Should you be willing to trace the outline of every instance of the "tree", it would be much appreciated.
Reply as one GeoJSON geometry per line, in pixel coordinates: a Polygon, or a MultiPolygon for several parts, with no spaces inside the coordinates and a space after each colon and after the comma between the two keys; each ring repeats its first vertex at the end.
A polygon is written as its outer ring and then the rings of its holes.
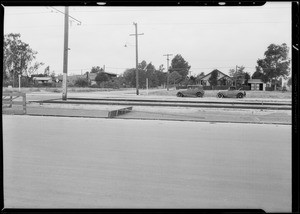
{"type": "Polygon", "coordinates": [[[200,83],[200,80],[203,79],[201,78],[205,76],[205,74],[206,73],[202,72],[196,76],[196,81],[197,81],[201,84],[203,83],[200,83]]]}
{"type": "Polygon", "coordinates": [[[158,76],[156,74],[156,70],[154,64],[153,66],[151,62],[149,64],[148,63],[144,69],[145,71],[145,75],[148,80],[148,87],[154,87],[158,86],[158,81],[159,83],[158,76]]]}
{"type": "Polygon", "coordinates": [[[195,77],[198,79],[200,79],[206,75],[204,74],[206,73],[202,72],[195,77]]]}
{"type": "Polygon", "coordinates": [[[47,66],[44,70],[44,75],[46,76],[50,76],[50,66],[47,66]]]}
{"type": "Polygon", "coordinates": [[[245,81],[244,84],[247,85],[248,85],[248,82],[250,78],[250,75],[247,71],[244,76],[245,81]]]}
{"type": "Polygon", "coordinates": [[[100,84],[100,83],[104,82],[109,81],[109,79],[108,75],[103,72],[99,72],[95,78],[95,80],[99,86],[100,84]]]}
{"type": "MultiPolygon", "coordinates": [[[[245,84],[246,76],[246,72],[244,71],[245,67],[243,66],[237,66],[237,68],[235,69],[230,69],[229,72],[229,76],[230,76],[234,79],[235,83],[235,85],[240,85],[245,84]]],[[[248,80],[250,78],[249,76],[248,80]]]]}
{"type": "MultiPolygon", "coordinates": [[[[142,89],[146,87],[146,80],[148,77],[148,81],[149,87],[156,87],[165,84],[166,80],[166,73],[163,72],[164,69],[162,65],[161,66],[160,65],[158,71],[152,63],[148,63],[144,60],[138,65],[139,79],[139,85],[142,89]]],[[[136,85],[136,68],[132,68],[125,70],[123,74],[121,75],[123,79],[122,85],[124,86],[125,85],[129,87],[135,87],[136,85]]]]}
{"type": "Polygon", "coordinates": [[[29,76],[39,68],[43,63],[36,62],[32,65],[31,65],[36,57],[37,52],[31,49],[29,45],[20,39],[21,35],[19,34],[10,33],[4,36],[3,57],[3,77],[13,82],[13,85],[19,74],[29,76]]]}
{"type": "Polygon", "coordinates": [[[189,79],[189,84],[196,84],[196,80],[198,79],[194,76],[190,76],[189,79]]]}
{"type": "Polygon", "coordinates": [[[136,69],[134,68],[130,68],[132,69],[128,69],[123,73],[124,81],[125,79],[125,84],[130,87],[135,87],[136,85],[136,69]]]}
{"type": "Polygon", "coordinates": [[[104,70],[98,66],[94,66],[93,68],[92,66],[90,73],[98,73],[104,70]]]}
{"type": "Polygon", "coordinates": [[[158,70],[155,71],[155,74],[158,78],[158,86],[160,86],[165,85],[165,84],[167,80],[167,72],[164,72],[165,68],[164,69],[163,65],[164,64],[160,65],[158,70]]]}
{"type": "Polygon", "coordinates": [[[258,66],[256,66],[256,70],[252,75],[252,79],[261,79],[261,80],[265,78],[263,77],[264,75],[261,70],[258,66]]]}
{"type": "Polygon", "coordinates": [[[87,87],[88,85],[88,80],[85,78],[80,78],[76,79],[76,80],[74,85],[80,87],[87,87]]]}
{"type": "Polygon", "coordinates": [[[179,54],[178,54],[172,59],[170,68],[169,69],[170,73],[176,71],[182,76],[182,80],[184,80],[187,76],[191,67],[185,59],[179,54]]]}
{"type": "Polygon", "coordinates": [[[209,82],[211,86],[216,86],[217,84],[217,80],[219,71],[216,69],[214,70],[213,70],[209,79],[208,78],[208,82],[209,82]]]}
{"type": "Polygon", "coordinates": [[[258,67],[262,70],[263,75],[262,79],[265,83],[271,81],[275,86],[275,91],[276,89],[276,83],[281,76],[285,79],[290,74],[290,70],[289,66],[290,64],[290,60],[288,56],[289,50],[289,49],[285,43],[281,44],[283,45],[279,45],[273,44],[269,45],[267,49],[264,54],[265,58],[257,60],[258,67]]]}
{"type": "Polygon", "coordinates": [[[176,71],[175,71],[173,72],[169,75],[169,81],[173,83],[175,84],[173,85],[177,84],[175,83],[182,79],[182,76],[176,71]]]}

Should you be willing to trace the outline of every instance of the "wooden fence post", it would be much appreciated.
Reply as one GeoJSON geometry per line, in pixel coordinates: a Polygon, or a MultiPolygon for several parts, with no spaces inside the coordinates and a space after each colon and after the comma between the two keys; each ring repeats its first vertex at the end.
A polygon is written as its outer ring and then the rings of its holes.
{"type": "Polygon", "coordinates": [[[10,102],[9,107],[12,108],[12,95],[10,95],[10,102]]]}
{"type": "Polygon", "coordinates": [[[23,113],[26,114],[26,94],[25,93],[22,95],[23,99],[23,113]]]}

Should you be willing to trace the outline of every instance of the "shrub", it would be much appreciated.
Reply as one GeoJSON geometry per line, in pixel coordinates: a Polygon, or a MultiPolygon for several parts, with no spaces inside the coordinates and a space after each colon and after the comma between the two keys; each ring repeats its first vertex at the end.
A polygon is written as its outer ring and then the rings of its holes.
{"type": "Polygon", "coordinates": [[[85,78],[80,78],[76,79],[76,80],[74,84],[75,86],[80,87],[87,87],[88,85],[88,80],[85,78]]]}

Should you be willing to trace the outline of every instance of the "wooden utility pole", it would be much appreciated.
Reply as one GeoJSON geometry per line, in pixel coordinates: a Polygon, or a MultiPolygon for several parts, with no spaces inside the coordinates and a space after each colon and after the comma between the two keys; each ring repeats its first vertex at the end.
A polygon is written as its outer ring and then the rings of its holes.
{"type": "Polygon", "coordinates": [[[68,60],[68,46],[69,22],[69,9],[66,5],[64,16],[65,14],[64,22],[64,49],[63,54],[64,52],[63,61],[63,91],[62,98],[63,100],[67,100],[67,78],[68,60]]]}
{"type": "Polygon", "coordinates": [[[136,38],[136,94],[139,95],[139,82],[138,67],[138,35],[144,35],[143,33],[139,34],[137,32],[137,23],[133,23],[135,26],[135,34],[130,34],[130,36],[135,36],[136,38]]]}
{"type": "Polygon", "coordinates": [[[174,54],[166,54],[162,56],[167,56],[167,90],[169,90],[169,56],[172,56],[174,54]]]}
{"type": "Polygon", "coordinates": [[[235,81],[235,88],[237,85],[237,78],[238,72],[237,74],[238,66],[236,64],[236,68],[235,81]]]}

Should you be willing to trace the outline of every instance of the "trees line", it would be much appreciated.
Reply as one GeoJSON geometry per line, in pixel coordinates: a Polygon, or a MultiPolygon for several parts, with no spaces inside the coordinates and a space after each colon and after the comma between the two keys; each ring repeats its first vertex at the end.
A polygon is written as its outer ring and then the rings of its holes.
{"type": "MultiPolygon", "coordinates": [[[[34,75],[44,63],[35,61],[37,53],[37,51],[32,50],[29,45],[21,40],[21,35],[17,33],[12,33],[4,35],[3,60],[3,85],[16,85],[18,81],[18,76],[22,75],[23,86],[25,86],[31,82],[33,76],[51,76],[54,78],[56,72],[50,70],[50,66],[47,66],[42,74],[34,75]]],[[[169,72],[169,84],[174,85],[178,84],[182,85],[191,84],[195,84],[205,75],[203,72],[196,76],[189,75],[191,66],[189,64],[179,53],[173,57],[168,71],[161,64],[157,69],[152,63],[148,63],[144,60],[138,65],[139,79],[139,84],[141,88],[146,88],[146,79],[148,79],[148,87],[154,87],[165,86],[167,81],[167,76],[169,72]]],[[[260,79],[264,82],[271,82],[275,87],[281,77],[285,79],[290,75],[290,60],[288,56],[289,49],[285,43],[280,45],[270,44],[264,54],[264,58],[257,60],[256,70],[252,76],[253,79],[260,79]]],[[[91,69],[90,73],[97,73],[95,80],[97,85],[93,87],[106,87],[110,86],[115,87],[135,87],[136,81],[135,68],[126,69],[122,74],[115,78],[111,78],[104,73],[99,66],[96,66],[91,69]]],[[[238,83],[246,83],[250,78],[250,74],[244,71],[245,67],[243,66],[239,66],[235,69],[229,69],[229,75],[238,83]]],[[[79,78],[75,83],[76,86],[89,86],[89,82],[83,78],[79,78]]],[[[214,71],[208,81],[214,87],[217,83],[217,77],[214,71]]]]}

